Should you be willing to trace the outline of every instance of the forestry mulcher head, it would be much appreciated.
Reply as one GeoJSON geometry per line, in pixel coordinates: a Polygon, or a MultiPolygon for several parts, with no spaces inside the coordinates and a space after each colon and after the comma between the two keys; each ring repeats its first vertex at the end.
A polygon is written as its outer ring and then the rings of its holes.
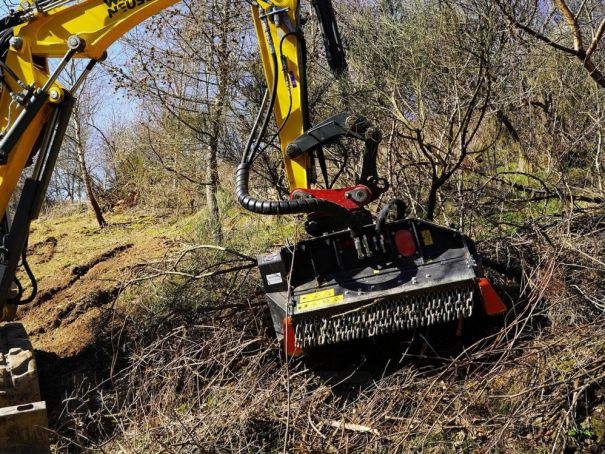
{"type": "MultiPolygon", "coordinates": [[[[319,346],[358,339],[470,317],[477,301],[483,301],[488,313],[500,312],[505,308],[487,281],[482,280],[473,242],[459,232],[417,219],[404,219],[403,202],[393,201],[397,208],[397,221],[386,224],[390,203],[383,208],[375,225],[365,206],[379,199],[388,189],[390,183],[378,175],[377,156],[382,135],[379,129],[362,115],[346,112],[339,113],[311,127],[307,108],[308,102],[305,65],[305,41],[302,32],[293,28],[279,15],[288,10],[272,6],[266,10],[259,7],[259,21],[255,22],[263,53],[263,64],[269,88],[254,123],[235,176],[237,201],[248,211],[263,215],[309,215],[304,227],[313,238],[258,258],[277,335],[282,339],[287,353],[292,354],[319,346]],[[291,193],[290,200],[260,200],[249,192],[250,167],[278,135],[280,139],[285,172],[291,193]],[[354,186],[333,190],[334,182],[362,152],[361,166],[356,166],[354,186]],[[280,126],[267,145],[261,148],[272,109],[280,126]],[[323,150],[337,143],[341,144],[330,166],[323,150]],[[315,178],[317,165],[324,180],[324,189],[310,187],[315,178]],[[273,33],[272,25],[287,24],[290,33],[273,33]],[[285,38],[297,51],[286,56],[282,53],[285,38]],[[363,141],[363,147],[345,145],[352,141],[363,141]]],[[[314,3],[323,34],[330,68],[338,77],[345,77],[346,61],[330,0],[314,3]]]]}
{"type": "Polygon", "coordinates": [[[377,151],[381,136],[380,131],[364,117],[344,112],[321,122],[288,144],[284,151],[289,160],[311,155],[321,162],[323,158],[322,148],[348,137],[364,142],[365,147],[359,180],[355,186],[341,189],[294,188],[290,200],[264,201],[251,196],[248,189],[251,159],[248,145],[236,173],[236,192],[239,203],[250,212],[267,215],[286,215],[307,214],[306,231],[314,237],[259,257],[258,263],[267,293],[272,318],[278,336],[288,354],[296,354],[315,347],[421,327],[471,317],[477,301],[482,301],[488,315],[504,311],[505,307],[482,274],[473,242],[460,232],[418,219],[406,219],[404,202],[393,200],[383,207],[375,224],[365,206],[380,197],[388,188],[388,183],[377,175],[377,151]],[[397,216],[394,222],[386,223],[391,208],[396,208],[397,216]]]}
{"type": "Polygon", "coordinates": [[[488,282],[482,278],[474,243],[460,232],[418,219],[410,218],[386,224],[382,222],[364,227],[362,238],[363,248],[357,248],[348,231],[337,232],[317,238],[302,241],[292,247],[284,247],[279,251],[259,256],[258,263],[266,289],[272,318],[278,336],[288,354],[297,354],[316,347],[443,323],[470,317],[479,302],[489,316],[500,313],[506,309],[488,282]]]}

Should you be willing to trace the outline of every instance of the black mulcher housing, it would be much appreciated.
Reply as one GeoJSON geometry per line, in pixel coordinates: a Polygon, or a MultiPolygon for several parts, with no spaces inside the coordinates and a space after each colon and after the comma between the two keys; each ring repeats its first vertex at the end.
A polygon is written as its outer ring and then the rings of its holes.
{"type": "Polygon", "coordinates": [[[442,227],[420,219],[410,218],[388,223],[378,233],[375,225],[364,226],[364,253],[357,252],[349,231],[338,232],[300,242],[291,248],[285,247],[276,252],[259,256],[258,263],[267,294],[272,318],[279,340],[283,340],[284,320],[289,318],[295,333],[295,346],[304,349],[404,330],[470,317],[473,311],[475,298],[479,293],[478,280],[482,275],[474,244],[468,237],[453,229],[442,227]]]}

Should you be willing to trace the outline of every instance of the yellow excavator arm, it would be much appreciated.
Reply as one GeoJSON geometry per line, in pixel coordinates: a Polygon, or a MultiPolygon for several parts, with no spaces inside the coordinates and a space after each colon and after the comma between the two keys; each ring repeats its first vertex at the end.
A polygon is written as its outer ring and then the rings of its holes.
{"type": "Polygon", "coordinates": [[[302,35],[297,29],[299,21],[299,5],[297,0],[283,0],[272,4],[259,0],[258,6],[252,6],[252,12],[265,74],[269,90],[273,88],[274,71],[278,70],[276,99],[273,110],[278,129],[283,125],[279,135],[281,148],[284,159],[286,173],[291,191],[300,188],[306,188],[310,185],[307,179],[310,163],[308,155],[300,156],[293,159],[286,154],[286,147],[307,129],[307,119],[305,87],[305,81],[301,73],[305,70],[300,60],[304,59],[302,35]],[[273,46],[281,68],[274,68],[272,64],[271,51],[273,46]],[[266,21],[269,28],[269,37],[263,28],[263,21],[266,21]],[[286,65],[287,71],[283,70],[282,64],[286,65]]]}
{"type": "MultiPolygon", "coordinates": [[[[19,259],[26,246],[30,223],[38,216],[70,116],[75,92],[96,63],[105,58],[107,49],[123,35],[147,18],[178,2],[178,0],[85,0],[75,3],[65,0],[42,0],[32,3],[24,0],[16,12],[5,18],[0,29],[0,155],[0,213],[5,213],[25,167],[35,163],[32,174],[26,180],[11,227],[7,214],[0,229],[3,240],[0,262],[0,321],[9,319],[9,297],[19,259]],[[73,87],[64,87],[57,79],[72,58],[89,58],[89,64],[73,87]],[[50,67],[48,59],[59,59],[59,64],[50,67]]],[[[268,85],[267,93],[251,138],[250,148],[244,152],[245,161],[253,162],[257,155],[272,111],[276,121],[279,140],[290,192],[309,189],[313,150],[303,150],[291,144],[309,128],[305,66],[306,51],[304,37],[300,28],[300,6],[298,0],[261,0],[249,3],[268,85]],[[262,114],[264,118],[258,137],[254,138],[262,114]]],[[[324,32],[327,53],[331,68],[341,74],[345,65],[330,0],[312,0],[324,32]]],[[[322,169],[326,175],[325,163],[322,159],[322,169]]],[[[341,215],[350,218],[342,208],[341,215]]],[[[300,199],[309,195],[295,194],[300,199]]]]}
{"type": "MultiPolygon", "coordinates": [[[[75,91],[97,62],[105,58],[107,49],[123,35],[147,18],[174,4],[179,0],[86,0],[73,4],[65,0],[44,0],[32,3],[24,1],[16,12],[4,19],[4,30],[0,29],[0,69],[2,88],[0,95],[0,213],[5,213],[25,166],[35,163],[32,175],[27,180],[10,229],[7,215],[3,221],[4,255],[0,263],[0,321],[10,319],[7,303],[18,261],[26,243],[30,222],[38,216],[70,116],[75,91]],[[72,58],[89,58],[90,62],[74,86],[66,88],[58,82],[58,77],[72,58]],[[58,59],[59,63],[51,70],[48,59],[58,59]]],[[[290,158],[285,148],[308,128],[306,84],[304,69],[304,38],[299,28],[300,12],[298,0],[261,1],[251,4],[251,13],[255,27],[271,99],[290,189],[309,188],[308,178],[311,161],[309,154],[303,153],[290,158]]]]}
{"type": "MultiPolygon", "coordinates": [[[[73,91],[73,87],[63,87],[56,79],[60,71],[49,72],[48,59],[88,58],[92,60],[101,60],[110,46],[123,35],[147,18],[178,2],[178,0],[86,0],[70,6],[53,6],[68,3],[62,0],[33,3],[23,2],[15,16],[14,22],[25,21],[12,27],[13,35],[10,39],[4,63],[12,72],[4,71],[5,88],[0,95],[0,139],[4,139],[10,132],[33,91],[44,90],[49,94],[48,99],[39,107],[39,111],[24,129],[14,130],[13,135],[19,139],[0,144],[0,176],[0,212],[4,213],[24,167],[30,158],[41,132],[45,131],[53,108],[64,100],[65,95],[73,91]],[[24,102],[15,101],[15,95],[23,92],[24,102]]],[[[272,85],[274,69],[271,64],[270,47],[274,45],[280,66],[286,63],[290,80],[287,86],[284,77],[277,77],[277,96],[273,110],[277,124],[282,125],[287,120],[279,135],[286,165],[286,170],[291,190],[308,187],[307,174],[310,165],[308,156],[301,156],[291,159],[285,154],[285,146],[302,134],[306,126],[305,81],[301,79],[301,45],[302,35],[298,29],[299,17],[299,5],[297,0],[285,0],[271,3],[262,1],[252,7],[252,13],[268,83],[272,85]],[[271,18],[269,26],[272,43],[268,44],[262,21],[271,18]],[[274,17],[281,17],[281,25],[275,22],[274,17]]]]}

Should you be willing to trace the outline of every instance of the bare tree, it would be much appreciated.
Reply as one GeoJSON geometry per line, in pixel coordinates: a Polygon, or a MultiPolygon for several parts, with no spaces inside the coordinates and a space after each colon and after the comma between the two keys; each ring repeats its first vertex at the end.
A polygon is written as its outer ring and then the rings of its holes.
{"type": "MultiPolygon", "coordinates": [[[[90,137],[92,119],[99,109],[99,104],[98,97],[93,94],[98,91],[98,87],[94,84],[99,80],[92,78],[88,78],[80,88],[79,92],[75,94],[75,102],[70,126],[67,133],[68,142],[67,147],[71,147],[77,157],[80,173],[87,197],[89,201],[98,223],[101,228],[105,227],[107,224],[96,198],[93,187],[94,186],[90,171],[86,162],[86,153],[87,147],[91,145],[90,137]]],[[[67,73],[71,87],[73,86],[81,70],[81,65],[72,62],[67,73]]]]}
{"type": "MultiPolygon", "coordinates": [[[[565,54],[575,57],[582,65],[589,75],[601,88],[605,88],[605,76],[600,68],[601,64],[595,62],[595,56],[605,33],[605,6],[602,1],[582,1],[550,0],[551,11],[542,11],[543,2],[521,0],[510,2],[495,0],[501,10],[514,26],[556,50],[565,54]],[[562,33],[552,33],[553,29],[562,29],[563,22],[567,25],[568,31],[567,36],[562,33]],[[566,44],[571,40],[573,45],[566,44]],[[591,36],[587,41],[586,36],[591,36]]],[[[603,56],[597,59],[602,60],[603,56]]]]}
{"type": "Polygon", "coordinates": [[[223,239],[217,195],[220,185],[218,169],[219,158],[230,150],[227,137],[231,108],[238,108],[232,100],[246,50],[245,37],[239,24],[244,13],[233,3],[214,0],[209,3],[183,2],[181,6],[151,19],[146,27],[152,37],[144,41],[134,38],[124,40],[124,46],[133,58],[122,67],[114,67],[117,82],[136,96],[149,116],[153,118],[154,128],[164,128],[166,143],[171,136],[176,140],[170,145],[164,144],[160,150],[162,165],[186,185],[194,184],[198,192],[204,185],[211,235],[218,243],[223,239]]]}
{"type": "Polygon", "coordinates": [[[403,180],[413,180],[414,192],[408,195],[409,200],[421,197],[425,200],[420,207],[428,219],[434,219],[441,189],[471,156],[481,155],[493,145],[493,140],[480,133],[489,114],[494,82],[491,72],[492,49],[497,49],[497,36],[489,28],[477,23],[470,23],[458,6],[428,1],[418,5],[392,2],[381,2],[360,12],[368,18],[355,37],[357,54],[351,60],[353,70],[358,64],[361,78],[358,82],[360,97],[356,104],[360,110],[374,105],[375,112],[391,124],[387,150],[392,155],[398,148],[403,150],[398,171],[394,171],[391,157],[390,173],[404,172],[403,180]],[[369,18],[378,13],[381,17],[381,25],[378,30],[369,18]],[[368,86],[372,87],[374,98],[368,104],[368,86]],[[471,26],[476,28],[474,36],[469,37],[466,31],[471,26]]]}

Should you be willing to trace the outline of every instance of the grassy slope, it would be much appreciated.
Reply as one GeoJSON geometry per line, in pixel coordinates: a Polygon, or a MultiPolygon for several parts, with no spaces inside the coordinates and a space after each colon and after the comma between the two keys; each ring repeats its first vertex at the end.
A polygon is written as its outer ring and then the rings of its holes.
{"type": "MultiPolygon", "coordinates": [[[[73,451],[77,443],[102,452],[282,452],[285,439],[288,452],[552,452],[603,452],[605,436],[604,353],[605,328],[597,321],[579,326],[550,324],[545,316],[557,306],[557,300],[532,300],[519,303],[504,321],[466,323],[461,337],[455,336],[456,326],[443,327],[335,349],[327,349],[290,362],[286,368],[266,321],[268,311],[258,296],[259,284],[255,272],[185,283],[181,278],[147,282],[118,296],[121,283],[153,271],[150,262],[171,260],[190,244],[209,244],[203,212],[174,222],[130,213],[107,215],[111,227],[103,232],[93,227],[94,219],[86,212],[46,219],[33,225],[31,263],[40,278],[40,297],[21,315],[38,351],[48,401],[62,413],[53,415],[53,424],[65,438],[57,443],[57,452],[73,451]],[[118,343],[119,361],[111,385],[100,380],[109,376],[102,359],[99,327],[110,328],[107,318],[117,301],[131,316],[118,343]]],[[[275,239],[295,237],[294,224],[261,217],[251,217],[227,206],[224,210],[225,245],[250,255],[275,247],[275,239]]],[[[187,259],[186,272],[198,272],[220,256],[206,253],[187,259]]]]}
{"type": "MultiPolygon", "coordinates": [[[[34,223],[29,243],[29,263],[38,279],[39,293],[35,301],[20,310],[19,317],[30,333],[36,349],[67,356],[77,354],[92,341],[94,319],[107,309],[120,284],[128,279],[136,264],[159,258],[170,248],[170,242],[178,238],[179,223],[173,224],[147,216],[134,214],[108,214],[109,228],[101,230],[95,226],[94,217],[86,210],[68,216],[44,218],[34,223]]],[[[28,283],[25,273],[20,273],[21,282],[28,283]]],[[[29,284],[24,291],[29,291],[29,284]]]]}

